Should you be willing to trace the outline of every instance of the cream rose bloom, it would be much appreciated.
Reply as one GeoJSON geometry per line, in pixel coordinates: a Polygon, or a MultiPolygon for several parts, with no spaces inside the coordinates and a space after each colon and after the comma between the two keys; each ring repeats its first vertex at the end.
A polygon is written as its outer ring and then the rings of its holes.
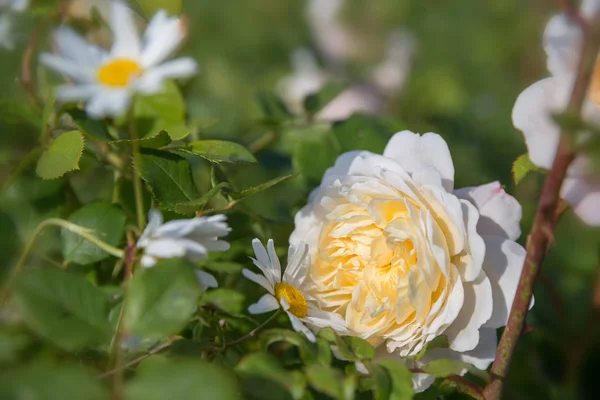
{"type": "MultiPolygon", "coordinates": [[[[437,336],[446,335],[449,340],[449,349],[433,349],[423,360],[453,357],[485,369],[493,360],[496,349],[496,328],[506,324],[525,256],[525,250],[514,241],[520,236],[521,207],[518,202],[504,191],[498,182],[453,191],[454,169],[447,143],[434,132],[421,135],[404,130],[394,135],[382,155],[362,151],[342,154],[324,176],[321,185],[311,194],[308,204],[295,216],[295,229],[290,238],[290,244],[308,243],[310,250],[309,295],[317,299],[323,310],[338,313],[345,319],[348,331],[367,340],[375,346],[380,358],[395,358],[406,364],[437,336]]],[[[418,373],[414,378],[418,390],[424,389],[433,381],[433,377],[418,373]]]]}
{"type": "MultiPolygon", "coordinates": [[[[534,164],[546,169],[550,169],[554,160],[560,137],[560,127],[553,121],[552,114],[563,112],[567,106],[576,74],[582,43],[582,36],[578,24],[566,15],[562,14],[555,16],[549,21],[544,33],[543,43],[547,56],[547,66],[552,76],[533,83],[520,94],[514,106],[512,116],[514,126],[524,133],[530,159],[534,164]]],[[[600,226],[600,177],[592,167],[592,163],[585,151],[586,133],[578,138],[578,142],[583,148],[569,168],[560,194],[573,208],[575,213],[586,223],[593,226],[600,226]]],[[[586,120],[596,126],[600,126],[600,62],[597,61],[588,95],[583,107],[583,115],[586,120]]],[[[583,0],[581,7],[581,15],[589,20],[600,11],[600,0],[583,0]]]]}

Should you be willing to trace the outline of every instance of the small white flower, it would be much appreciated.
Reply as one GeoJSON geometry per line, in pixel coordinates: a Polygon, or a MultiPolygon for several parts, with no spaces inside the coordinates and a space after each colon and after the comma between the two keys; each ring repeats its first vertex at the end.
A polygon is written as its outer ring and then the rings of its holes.
{"type": "MultiPolygon", "coordinates": [[[[305,49],[295,50],[292,56],[293,73],[282,78],[278,84],[278,91],[289,108],[293,111],[299,113],[304,111],[303,103],[306,97],[317,92],[322,89],[324,85],[335,79],[333,75],[322,70],[318,65],[312,53],[305,49]]],[[[381,113],[383,106],[383,100],[376,88],[366,84],[355,84],[340,93],[318,112],[315,117],[318,121],[333,122],[346,119],[356,113],[375,115],[381,113]]]]}
{"type": "MultiPolygon", "coordinates": [[[[231,229],[226,222],[226,215],[216,215],[208,217],[198,217],[190,219],[173,220],[163,224],[163,217],[159,210],[151,209],[149,213],[149,222],[137,243],[137,247],[145,250],[141,260],[141,265],[148,268],[154,266],[158,259],[183,257],[192,262],[196,262],[207,259],[209,251],[222,252],[228,250],[231,246],[225,241],[219,240],[219,237],[227,235],[231,229]]],[[[195,270],[196,276],[202,285],[208,287],[217,287],[217,281],[212,275],[200,270],[195,270]]]]}
{"type": "Polygon", "coordinates": [[[26,10],[29,4],[29,0],[0,0],[0,47],[9,50],[14,49],[16,39],[14,29],[15,28],[14,23],[15,14],[20,13],[26,10]]]}
{"type": "Polygon", "coordinates": [[[388,95],[396,95],[402,90],[411,70],[411,66],[416,48],[414,35],[409,31],[405,30],[401,30],[391,34],[389,40],[385,58],[372,72],[372,80],[379,89],[388,95]]]}
{"type": "Polygon", "coordinates": [[[331,77],[319,67],[313,54],[307,49],[302,48],[294,51],[292,55],[292,64],[294,71],[290,74],[281,79],[278,83],[278,91],[289,107],[293,111],[299,113],[303,112],[303,103],[306,97],[319,91],[331,77]]]}
{"type": "Polygon", "coordinates": [[[185,33],[181,21],[175,17],[169,17],[164,10],[157,12],[148,25],[142,40],[138,37],[132,12],[121,0],[111,1],[110,26],[114,36],[112,48],[108,52],[84,40],[71,29],[66,27],[58,29],[53,36],[59,55],[44,53],[41,57],[41,62],[50,68],[68,77],[76,85],[59,87],[57,91],[57,99],[64,102],[87,100],[86,111],[92,117],[118,116],[126,112],[130,104],[133,93],[153,94],[162,90],[165,79],[184,78],[194,75],[198,68],[197,63],[191,58],[180,58],[166,62],[162,62],[175,51],[183,39],[185,33]]]}
{"type": "MultiPolygon", "coordinates": [[[[569,100],[573,83],[575,78],[582,45],[582,36],[578,24],[565,14],[553,16],[548,23],[544,32],[543,47],[547,54],[547,67],[552,76],[535,82],[521,93],[517,99],[513,109],[512,116],[514,126],[523,132],[531,161],[539,167],[550,169],[553,163],[559,142],[560,128],[552,118],[552,114],[563,112],[569,100]]],[[[591,161],[584,148],[586,137],[582,135],[577,140],[583,148],[569,168],[560,194],[573,208],[575,213],[586,223],[593,226],[600,226],[600,178],[593,169],[591,161]]],[[[600,125],[600,62],[596,62],[587,97],[583,105],[582,112],[584,119],[594,125],[600,125]]],[[[581,5],[581,15],[588,20],[594,16],[600,7],[600,0],[584,0],[581,5]]]]}
{"type": "Polygon", "coordinates": [[[245,277],[261,286],[269,292],[260,298],[258,302],[249,306],[248,311],[252,314],[261,314],[282,308],[287,314],[294,329],[304,334],[313,343],[316,339],[311,328],[319,328],[330,327],[341,333],[347,333],[343,319],[338,315],[320,310],[315,300],[304,292],[306,285],[307,269],[305,265],[307,261],[308,248],[307,244],[301,244],[297,247],[290,246],[288,253],[288,263],[283,276],[280,262],[275,252],[273,240],[268,240],[267,250],[257,238],[251,242],[257,259],[252,258],[253,262],[261,271],[263,275],[257,274],[247,269],[241,271],[245,277]]]}

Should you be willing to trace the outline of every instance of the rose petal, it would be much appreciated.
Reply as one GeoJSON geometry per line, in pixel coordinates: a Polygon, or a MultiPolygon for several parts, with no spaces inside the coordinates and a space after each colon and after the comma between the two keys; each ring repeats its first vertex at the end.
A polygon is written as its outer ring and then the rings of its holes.
{"type": "Polygon", "coordinates": [[[432,167],[438,170],[443,180],[445,188],[449,191],[453,189],[454,175],[454,168],[451,156],[447,145],[442,137],[434,133],[427,133],[423,135],[419,135],[409,131],[403,131],[395,134],[388,143],[382,155],[395,159],[407,172],[412,173],[421,171],[428,167],[432,167]]]}

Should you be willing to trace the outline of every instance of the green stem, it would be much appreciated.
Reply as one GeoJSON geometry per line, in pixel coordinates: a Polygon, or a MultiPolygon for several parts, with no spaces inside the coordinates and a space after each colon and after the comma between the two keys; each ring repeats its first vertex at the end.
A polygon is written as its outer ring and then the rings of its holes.
{"type": "Polygon", "coordinates": [[[135,124],[135,120],[133,115],[133,111],[130,111],[129,116],[129,131],[132,149],[132,156],[134,164],[133,178],[137,220],[138,226],[140,230],[143,230],[146,224],[144,211],[143,190],[142,182],[139,174],[135,170],[135,166],[140,166],[140,148],[137,133],[137,128],[135,124]]]}
{"type": "Polygon", "coordinates": [[[254,337],[256,334],[271,322],[282,312],[281,307],[272,315],[265,321],[247,334],[231,342],[223,343],[223,349],[235,345],[239,344],[250,338],[254,337]]]}
{"type": "Polygon", "coordinates": [[[124,254],[123,250],[110,245],[99,239],[92,234],[92,230],[85,228],[62,219],[55,218],[51,218],[40,223],[35,230],[26,245],[18,261],[9,274],[0,293],[0,305],[4,305],[8,297],[12,285],[15,279],[19,274],[25,263],[32,249],[36,239],[43,229],[49,226],[57,226],[68,230],[84,238],[106,252],[118,258],[122,258],[124,254]]]}

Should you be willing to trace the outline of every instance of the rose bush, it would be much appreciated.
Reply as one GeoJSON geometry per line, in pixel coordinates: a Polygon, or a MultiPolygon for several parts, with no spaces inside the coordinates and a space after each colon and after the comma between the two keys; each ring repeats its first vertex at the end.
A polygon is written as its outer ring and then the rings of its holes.
{"type": "MultiPolygon", "coordinates": [[[[484,370],[493,360],[496,349],[496,328],[505,325],[526,253],[515,241],[520,235],[521,208],[518,202],[504,191],[498,182],[454,190],[454,166],[446,143],[438,134],[430,133],[423,135],[403,131],[394,135],[381,155],[364,151],[343,153],[324,175],[321,184],[311,195],[308,204],[295,216],[295,228],[289,240],[293,246],[303,242],[309,243],[311,262],[308,277],[312,285],[308,293],[319,301],[324,310],[340,314],[345,320],[349,331],[376,346],[381,358],[388,353],[401,360],[415,356],[431,341],[442,334],[448,336],[449,348],[430,352],[423,361],[439,356],[457,358],[484,370]]],[[[434,380],[419,380],[421,390],[434,380]]]]}

